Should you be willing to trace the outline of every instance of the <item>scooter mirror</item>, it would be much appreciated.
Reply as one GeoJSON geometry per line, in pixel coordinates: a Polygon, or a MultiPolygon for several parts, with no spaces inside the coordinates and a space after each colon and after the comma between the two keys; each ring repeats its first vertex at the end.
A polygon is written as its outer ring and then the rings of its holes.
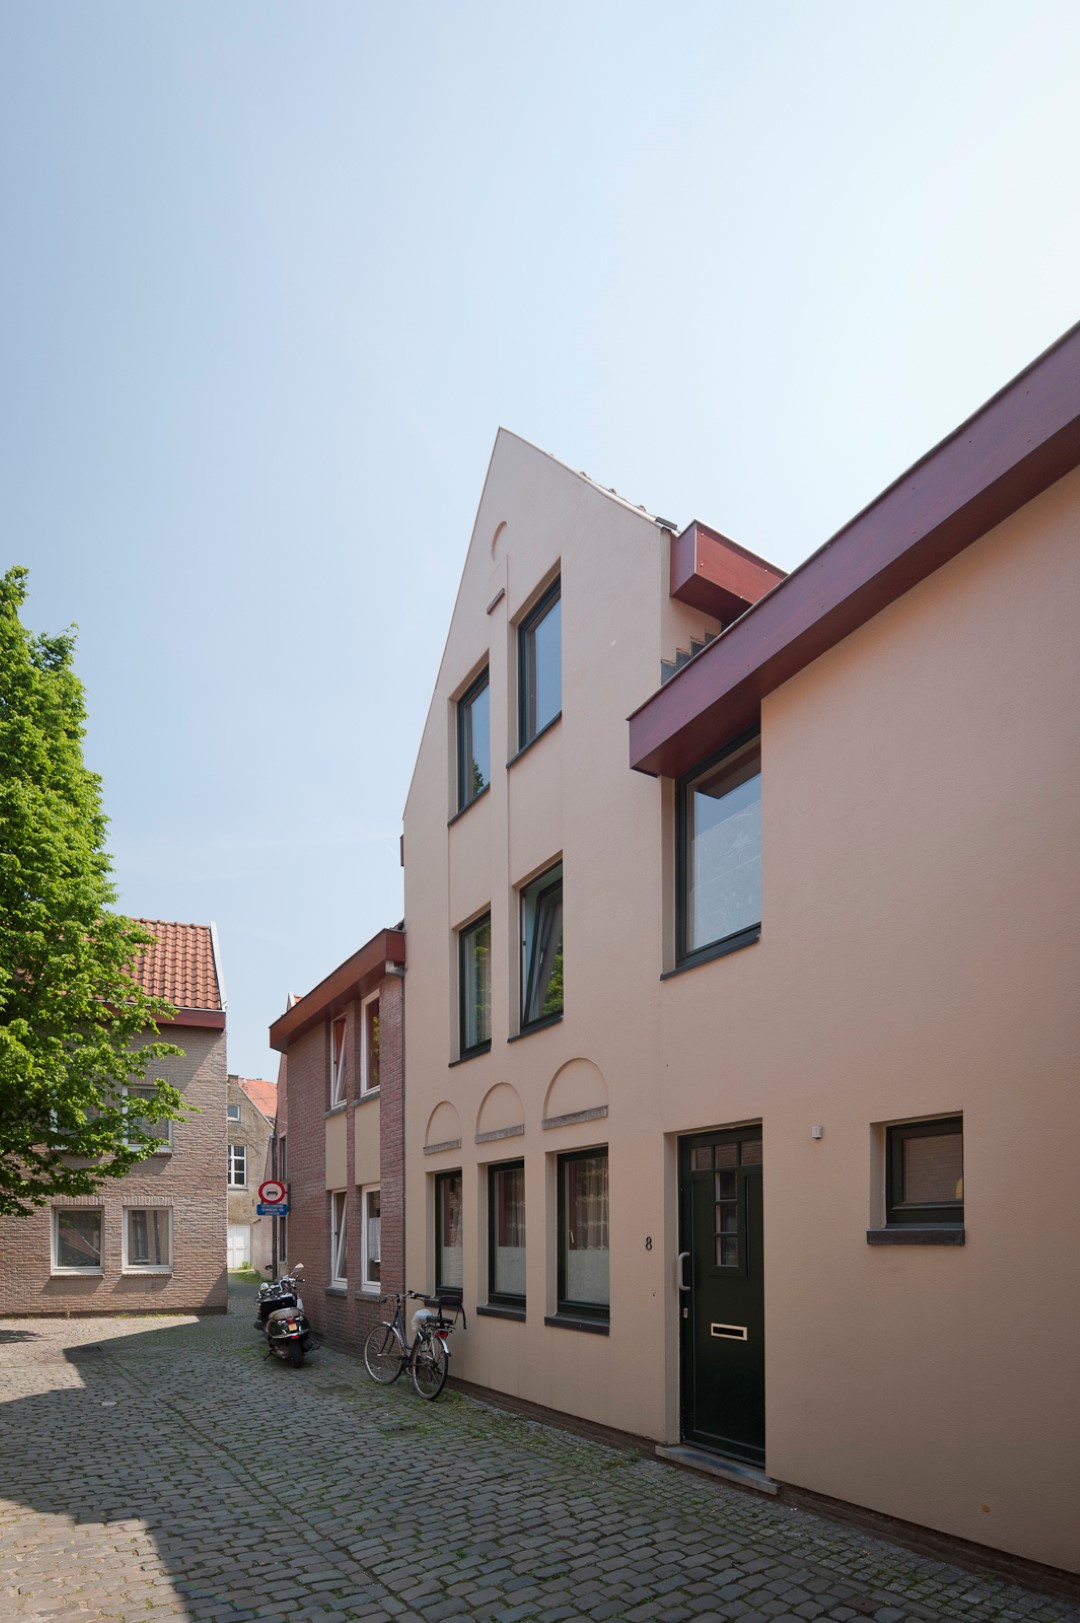
{"type": "Polygon", "coordinates": [[[294,1275],[304,1273],[304,1265],[301,1263],[297,1263],[294,1267],[293,1271],[294,1275]]]}

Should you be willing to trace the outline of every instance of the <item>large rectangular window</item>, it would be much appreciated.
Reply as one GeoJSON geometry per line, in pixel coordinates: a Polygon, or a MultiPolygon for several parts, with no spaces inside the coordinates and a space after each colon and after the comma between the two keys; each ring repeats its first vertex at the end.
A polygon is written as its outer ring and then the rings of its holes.
{"type": "Polygon", "coordinates": [[[962,1225],[964,1220],[963,1156],[962,1117],[893,1125],[886,1129],[886,1217],[888,1225],[962,1225]]]}
{"type": "Polygon", "coordinates": [[[521,891],[521,924],[522,946],[521,973],[522,999],[521,1022],[522,1028],[561,1014],[563,1009],[563,913],[562,864],[558,863],[521,891]]]}
{"type": "Polygon", "coordinates": [[[761,765],[759,736],[743,741],[680,783],[677,795],[678,837],[678,954],[680,959],[757,939],[761,918],[761,765]]]}
{"type": "Polygon", "coordinates": [[[379,1291],[381,1282],[381,1192],[379,1188],[367,1188],[362,1191],[361,1205],[362,1219],[361,1243],[362,1249],[361,1267],[362,1289],[372,1291],[379,1291]]]}
{"type": "Polygon", "coordinates": [[[463,1288],[462,1247],[462,1176],[460,1171],[437,1174],[435,1181],[435,1293],[446,1292],[460,1294],[463,1288]]]}
{"type": "Polygon", "coordinates": [[[459,699],[457,706],[458,784],[457,804],[459,812],[470,804],[490,784],[490,753],[489,674],[486,669],[459,699]]]}
{"type": "Polygon", "coordinates": [[[228,1148],[228,1171],[227,1182],[229,1188],[246,1188],[247,1184],[246,1169],[246,1158],[247,1150],[245,1145],[229,1143],[228,1148]]]}
{"type": "Polygon", "coordinates": [[[561,1315],[606,1319],[609,1314],[608,1155],[606,1147],[563,1156],[558,1161],[559,1211],[559,1253],[558,1308],[561,1315]]]}
{"type": "Polygon", "coordinates": [[[172,1146],[172,1121],[153,1121],[138,1115],[138,1101],[152,1101],[156,1096],[156,1089],[152,1086],[131,1085],[124,1088],[125,1096],[129,1102],[126,1107],[129,1119],[133,1126],[147,1135],[159,1141],[159,1148],[155,1150],[155,1154],[169,1153],[172,1146]]]}
{"type": "Polygon", "coordinates": [[[331,1109],[345,1101],[346,1052],[346,1038],[347,1024],[345,1016],[332,1020],[330,1027],[330,1076],[329,1097],[331,1109]]]}
{"type": "Polygon", "coordinates": [[[517,1162],[489,1168],[488,1190],[489,1248],[489,1300],[493,1303],[516,1307],[525,1307],[525,1198],[524,1163],[517,1162]]]}
{"type": "Polygon", "coordinates": [[[102,1210],[94,1209],[60,1207],[53,1210],[53,1267],[55,1271],[102,1272],[102,1210]]]}
{"type": "Polygon", "coordinates": [[[331,1285],[343,1288],[347,1284],[348,1270],[347,1247],[347,1191],[335,1191],[330,1194],[330,1267],[331,1285]]]}
{"type": "Polygon", "coordinates": [[[491,914],[487,913],[459,932],[460,1050],[462,1057],[489,1049],[491,1041],[491,914]]]}
{"type": "Polygon", "coordinates": [[[124,1267],[130,1268],[165,1271],[171,1268],[171,1209],[154,1207],[146,1209],[127,1208],[124,1213],[124,1267]]]}
{"type": "Polygon", "coordinates": [[[561,713],[561,582],[555,581],[521,623],[518,634],[519,714],[519,749],[523,748],[561,713]]]}

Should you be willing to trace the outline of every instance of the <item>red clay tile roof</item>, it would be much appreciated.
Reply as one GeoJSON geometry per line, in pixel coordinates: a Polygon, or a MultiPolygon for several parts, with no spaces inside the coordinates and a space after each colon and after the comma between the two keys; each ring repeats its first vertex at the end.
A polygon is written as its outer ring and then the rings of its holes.
{"type": "Polygon", "coordinates": [[[240,1088],[266,1118],[272,1121],[276,1117],[277,1105],[277,1083],[262,1079],[253,1079],[238,1077],[237,1081],[240,1088]]]}
{"type": "Polygon", "coordinates": [[[180,1009],[221,1011],[224,1007],[215,955],[212,926],[141,919],[136,921],[154,934],[157,943],[141,953],[131,973],[147,993],[162,997],[180,1009]]]}

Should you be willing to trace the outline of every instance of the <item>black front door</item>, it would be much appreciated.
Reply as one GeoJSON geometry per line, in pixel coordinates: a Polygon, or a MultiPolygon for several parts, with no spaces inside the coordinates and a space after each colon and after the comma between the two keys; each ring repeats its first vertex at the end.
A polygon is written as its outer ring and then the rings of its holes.
{"type": "Polygon", "coordinates": [[[682,1286],[679,1295],[683,1428],[683,1438],[749,1463],[765,1463],[762,1139],[759,1127],[707,1133],[683,1140],[680,1145],[680,1213],[682,1286]]]}

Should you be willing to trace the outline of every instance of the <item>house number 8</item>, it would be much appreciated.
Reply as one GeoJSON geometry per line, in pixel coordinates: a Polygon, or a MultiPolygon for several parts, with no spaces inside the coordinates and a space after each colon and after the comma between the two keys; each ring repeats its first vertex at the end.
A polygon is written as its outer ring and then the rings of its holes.
{"type": "Polygon", "coordinates": [[[651,1236],[646,1236],[645,1241],[645,1251],[651,1251],[653,1247],[653,1241],[651,1236]]]}

